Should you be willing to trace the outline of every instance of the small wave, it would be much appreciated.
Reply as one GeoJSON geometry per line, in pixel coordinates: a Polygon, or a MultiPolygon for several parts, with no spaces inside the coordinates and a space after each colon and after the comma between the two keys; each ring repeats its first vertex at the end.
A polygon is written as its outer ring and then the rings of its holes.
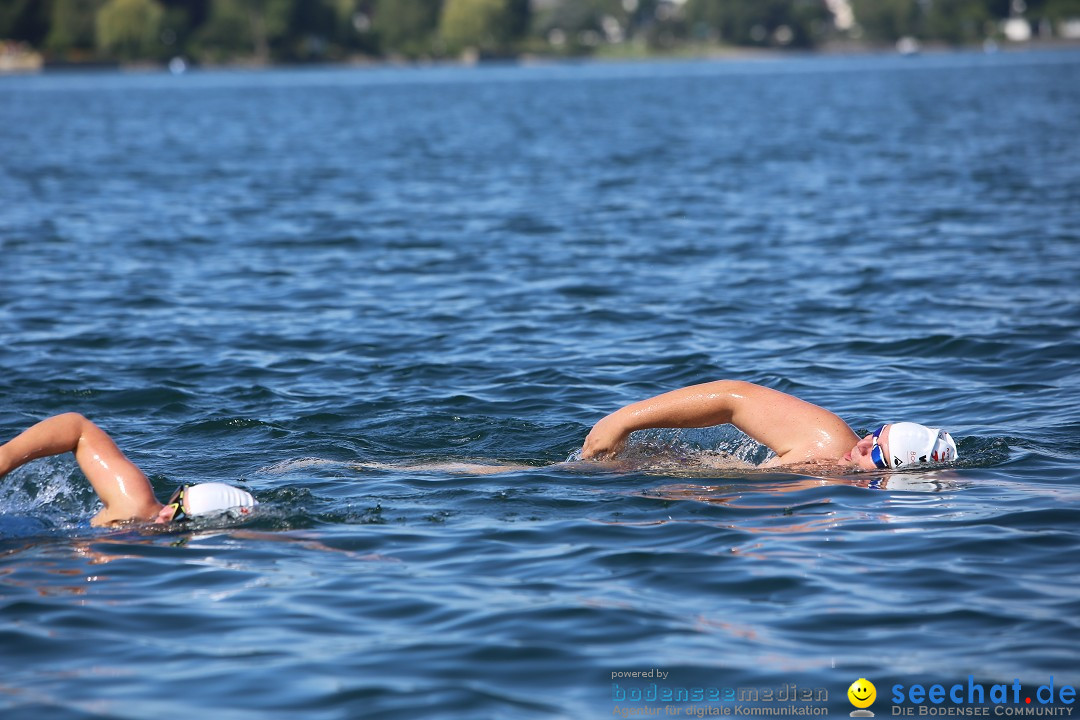
{"type": "Polygon", "coordinates": [[[54,457],[37,461],[31,465],[20,468],[0,478],[0,516],[28,516],[47,523],[60,525],[73,523],[78,519],[85,519],[101,505],[92,490],[68,458],[54,457]]]}
{"type": "Polygon", "coordinates": [[[185,423],[178,428],[178,432],[194,434],[207,433],[218,431],[234,431],[239,429],[262,428],[273,430],[283,430],[280,426],[273,423],[251,418],[237,417],[227,417],[225,418],[217,418],[185,423]]]}
{"type": "Polygon", "coordinates": [[[954,465],[961,468],[970,467],[992,467],[1004,464],[1010,460],[1010,440],[1016,442],[1014,438],[1000,437],[980,438],[976,437],[960,438],[957,444],[960,460],[954,465]]]}
{"type": "MultiPolygon", "coordinates": [[[[658,470],[696,467],[718,469],[752,469],[762,464],[774,454],[769,448],[730,428],[722,427],[689,430],[659,429],[634,432],[630,437],[624,449],[617,458],[641,469],[649,468],[658,470]]],[[[576,450],[567,457],[567,462],[578,462],[582,460],[580,448],[576,450]]]]}

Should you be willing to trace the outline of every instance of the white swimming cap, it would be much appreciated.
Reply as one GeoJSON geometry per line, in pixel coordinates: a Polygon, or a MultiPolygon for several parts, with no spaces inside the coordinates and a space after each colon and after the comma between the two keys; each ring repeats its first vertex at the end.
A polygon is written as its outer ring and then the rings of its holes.
{"type": "Polygon", "coordinates": [[[213,482],[189,486],[184,495],[184,504],[190,516],[207,515],[219,513],[235,509],[240,515],[248,514],[257,502],[251,494],[238,488],[222,483],[213,482]]]}
{"type": "Polygon", "coordinates": [[[890,467],[896,468],[923,463],[948,462],[959,459],[955,443],[949,434],[943,430],[909,422],[889,423],[888,443],[890,455],[890,467]]]}

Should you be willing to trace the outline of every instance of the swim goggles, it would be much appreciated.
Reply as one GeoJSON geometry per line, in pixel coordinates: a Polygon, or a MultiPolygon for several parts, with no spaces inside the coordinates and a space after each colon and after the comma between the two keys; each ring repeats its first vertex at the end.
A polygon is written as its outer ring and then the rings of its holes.
{"type": "Polygon", "coordinates": [[[869,456],[877,468],[882,469],[888,469],[890,465],[882,449],[882,446],[878,444],[878,440],[879,436],[884,429],[886,425],[882,423],[873,433],[873,445],[869,456]]]}
{"type": "Polygon", "coordinates": [[[171,521],[175,522],[179,522],[191,519],[184,507],[184,496],[190,485],[181,485],[172,495],[169,500],[165,505],[167,507],[174,507],[175,511],[171,521]]]}

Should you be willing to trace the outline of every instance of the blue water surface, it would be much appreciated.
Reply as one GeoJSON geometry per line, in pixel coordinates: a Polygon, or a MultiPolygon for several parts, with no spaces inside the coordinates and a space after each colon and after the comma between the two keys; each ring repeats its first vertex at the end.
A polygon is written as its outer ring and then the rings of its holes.
{"type": "Polygon", "coordinates": [[[878,684],[877,715],[888,715],[891,685],[957,681],[1080,684],[1080,529],[1078,376],[1080,361],[1080,52],[1015,53],[545,66],[58,74],[0,79],[0,440],[55,412],[79,411],[105,427],[165,497],[178,482],[224,481],[249,487],[262,504],[244,523],[204,522],[182,531],[90,529],[97,502],[70,456],[38,461],[0,479],[0,710],[5,718],[553,718],[612,717],[621,692],[651,681],[613,679],[612,672],[663,670],[671,686],[825,688],[825,709],[846,716],[848,684],[863,676],[878,684]],[[834,410],[859,431],[898,418],[949,428],[963,458],[954,468],[830,477],[739,470],[726,456],[762,461],[768,453],[728,428],[640,433],[617,468],[565,466],[597,419],[626,403],[684,385],[727,377],[762,383],[834,410]],[[485,475],[469,463],[519,466],[485,475]]]}

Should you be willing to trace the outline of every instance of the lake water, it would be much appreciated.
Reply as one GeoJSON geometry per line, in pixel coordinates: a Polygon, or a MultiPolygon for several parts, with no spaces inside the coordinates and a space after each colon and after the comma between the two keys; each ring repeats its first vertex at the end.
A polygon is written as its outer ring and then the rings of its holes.
{"type": "MultiPolygon", "coordinates": [[[[548,718],[606,718],[627,708],[665,710],[647,694],[663,687],[824,689],[828,699],[799,704],[847,717],[847,687],[861,676],[877,684],[876,715],[889,716],[893,685],[1019,682],[1031,698],[1040,684],[1080,685],[1080,438],[1080,52],[1014,53],[508,67],[49,75],[0,79],[0,439],[58,411],[80,411],[106,428],[165,496],[180,482],[223,481],[247,486],[262,502],[252,519],[170,531],[89,529],[96,501],[70,456],[39,461],[0,479],[0,710],[5,718],[548,718]],[[725,470],[718,452],[761,460],[766,452],[726,428],[637,435],[620,470],[564,467],[596,420],[626,403],[676,387],[726,377],[763,383],[835,410],[858,430],[901,418],[949,428],[964,458],[954,469],[831,477],[725,470]],[[409,467],[444,462],[518,463],[530,467],[496,475],[409,467]],[[666,676],[613,679],[612,673],[659,670],[666,676]]],[[[674,702],[680,716],[746,704],[674,702]]]]}

